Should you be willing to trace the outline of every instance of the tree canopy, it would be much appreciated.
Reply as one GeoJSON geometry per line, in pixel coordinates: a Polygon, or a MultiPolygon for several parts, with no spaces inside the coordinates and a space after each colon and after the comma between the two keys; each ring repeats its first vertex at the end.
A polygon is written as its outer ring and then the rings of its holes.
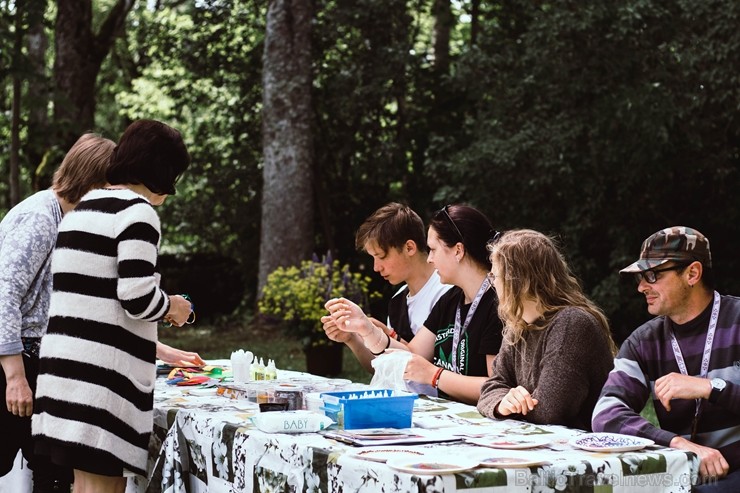
{"type": "MultiPolygon", "coordinates": [[[[310,124],[313,143],[313,250],[371,269],[368,258],[354,250],[354,230],[373,210],[392,199],[408,203],[425,218],[445,203],[466,202],[484,211],[498,229],[529,227],[557,236],[588,293],[607,312],[618,341],[649,316],[632,283],[620,280],[617,270],[637,258],[642,240],[662,227],[687,224],[710,237],[721,293],[740,294],[740,260],[731,253],[740,237],[740,203],[734,192],[740,187],[740,80],[736,66],[740,56],[740,4],[732,0],[598,0],[594,2],[439,0],[320,0],[313,2],[310,124]]],[[[166,252],[179,255],[198,253],[225,257],[246,281],[246,307],[255,301],[259,251],[263,155],[263,60],[268,2],[229,0],[130,2],[99,0],[91,2],[90,37],[113,40],[84,103],[95,109],[93,130],[115,139],[133,118],[158,118],[182,130],[194,161],[163,211],[166,252]],[[120,25],[106,24],[113,11],[131,7],[120,25]]],[[[0,56],[0,172],[9,177],[12,78],[24,80],[20,138],[21,190],[30,194],[39,168],[53,166],[61,156],[50,151],[63,143],[37,135],[59,135],[68,123],[49,111],[47,124],[33,115],[42,100],[50,110],[60,95],[59,46],[49,42],[44,65],[30,74],[32,21],[15,22],[26,2],[0,2],[0,56]],[[19,61],[12,57],[17,30],[25,41],[19,61]],[[43,91],[33,81],[44,81],[43,91]]],[[[59,2],[48,2],[42,25],[48,39],[59,41],[59,2]]],[[[0,182],[0,211],[10,208],[9,181],[0,182]]]]}

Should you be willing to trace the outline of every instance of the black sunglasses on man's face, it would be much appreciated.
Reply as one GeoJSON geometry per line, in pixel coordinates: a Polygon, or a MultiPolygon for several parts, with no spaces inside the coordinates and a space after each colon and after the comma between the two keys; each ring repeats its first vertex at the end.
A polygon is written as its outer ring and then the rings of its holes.
{"type": "Polygon", "coordinates": [[[658,280],[658,276],[656,274],[669,271],[676,270],[680,270],[686,268],[689,264],[678,264],[671,266],[660,269],[651,269],[635,273],[635,279],[638,284],[644,279],[648,284],[654,284],[658,280]]]}

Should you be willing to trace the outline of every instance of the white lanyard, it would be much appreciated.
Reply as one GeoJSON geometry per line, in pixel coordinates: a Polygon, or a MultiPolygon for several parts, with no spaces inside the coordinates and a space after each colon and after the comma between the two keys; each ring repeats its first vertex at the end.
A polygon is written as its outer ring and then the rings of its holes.
{"type": "MultiPolygon", "coordinates": [[[[712,310],[705,343],[699,377],[703,378],[707,377],[710,358],[719,312],[720,304],[720,295],[715,290],[714,295],[712,310]]],[[[679,345],[673,330],[671,330],[671,339],[672,347],[680,372],[684,375],[688,375],[687,368],[679,345]]],[[[701,399],[696,399],[696,404],[695,417],[699,415],[701,403],[701,399]]]]}
{"type": "Polygon", "coordinates": [[[490,284],[487,278],[485,278],[476,295],[472,303],[466,316],[464,324],[461,325],[461,305],[464,301],[464,291],[463,294],[463,298],[456,308],[456,312],[453,339],[451,359],[451,366],[456,373],[459,373],[457,365],[457,355],[462,336],[464,335],[471,320],[483,296],[489,288],[490,284]]]}

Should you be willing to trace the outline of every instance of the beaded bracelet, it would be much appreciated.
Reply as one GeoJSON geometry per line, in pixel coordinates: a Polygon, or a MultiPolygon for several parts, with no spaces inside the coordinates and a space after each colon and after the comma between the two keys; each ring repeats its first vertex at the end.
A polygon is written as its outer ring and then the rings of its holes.
{"type": "Polygon", "coordinates": [[[371,350],[370,351],[373,355],[377,356],[384,353],[390,346],[391,342],[391,340],[390,336],[386,333],[387,338],[388,338],[386,347],[382,350],[380,352],[376,353],[371,350]]]}

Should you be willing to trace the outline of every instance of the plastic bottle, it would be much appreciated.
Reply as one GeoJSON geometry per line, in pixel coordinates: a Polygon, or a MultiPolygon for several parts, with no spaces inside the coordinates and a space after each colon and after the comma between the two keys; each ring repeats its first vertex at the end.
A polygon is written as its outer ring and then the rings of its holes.
{"type": "Polygon", "coordinates": [[[262,357],[260,357],[258,362],[255,366],[255,376],[254,380],[258,381],[265,380],[265,367],[264,362],[262,357]]]}
{"type": "Polygon", "coordinates": [[[274,360],[270,359],[269,358],[267,367],[265,369],[265,380],[276,380],[277,378],[277,369],[274,360]]]}
{"type": "Polygon", "coordinates": [[[250,380],[253,381],[257,380],[256,375],[258,364],[258,360],[254,357],[251,365],[250,366],[250,380]]]}

